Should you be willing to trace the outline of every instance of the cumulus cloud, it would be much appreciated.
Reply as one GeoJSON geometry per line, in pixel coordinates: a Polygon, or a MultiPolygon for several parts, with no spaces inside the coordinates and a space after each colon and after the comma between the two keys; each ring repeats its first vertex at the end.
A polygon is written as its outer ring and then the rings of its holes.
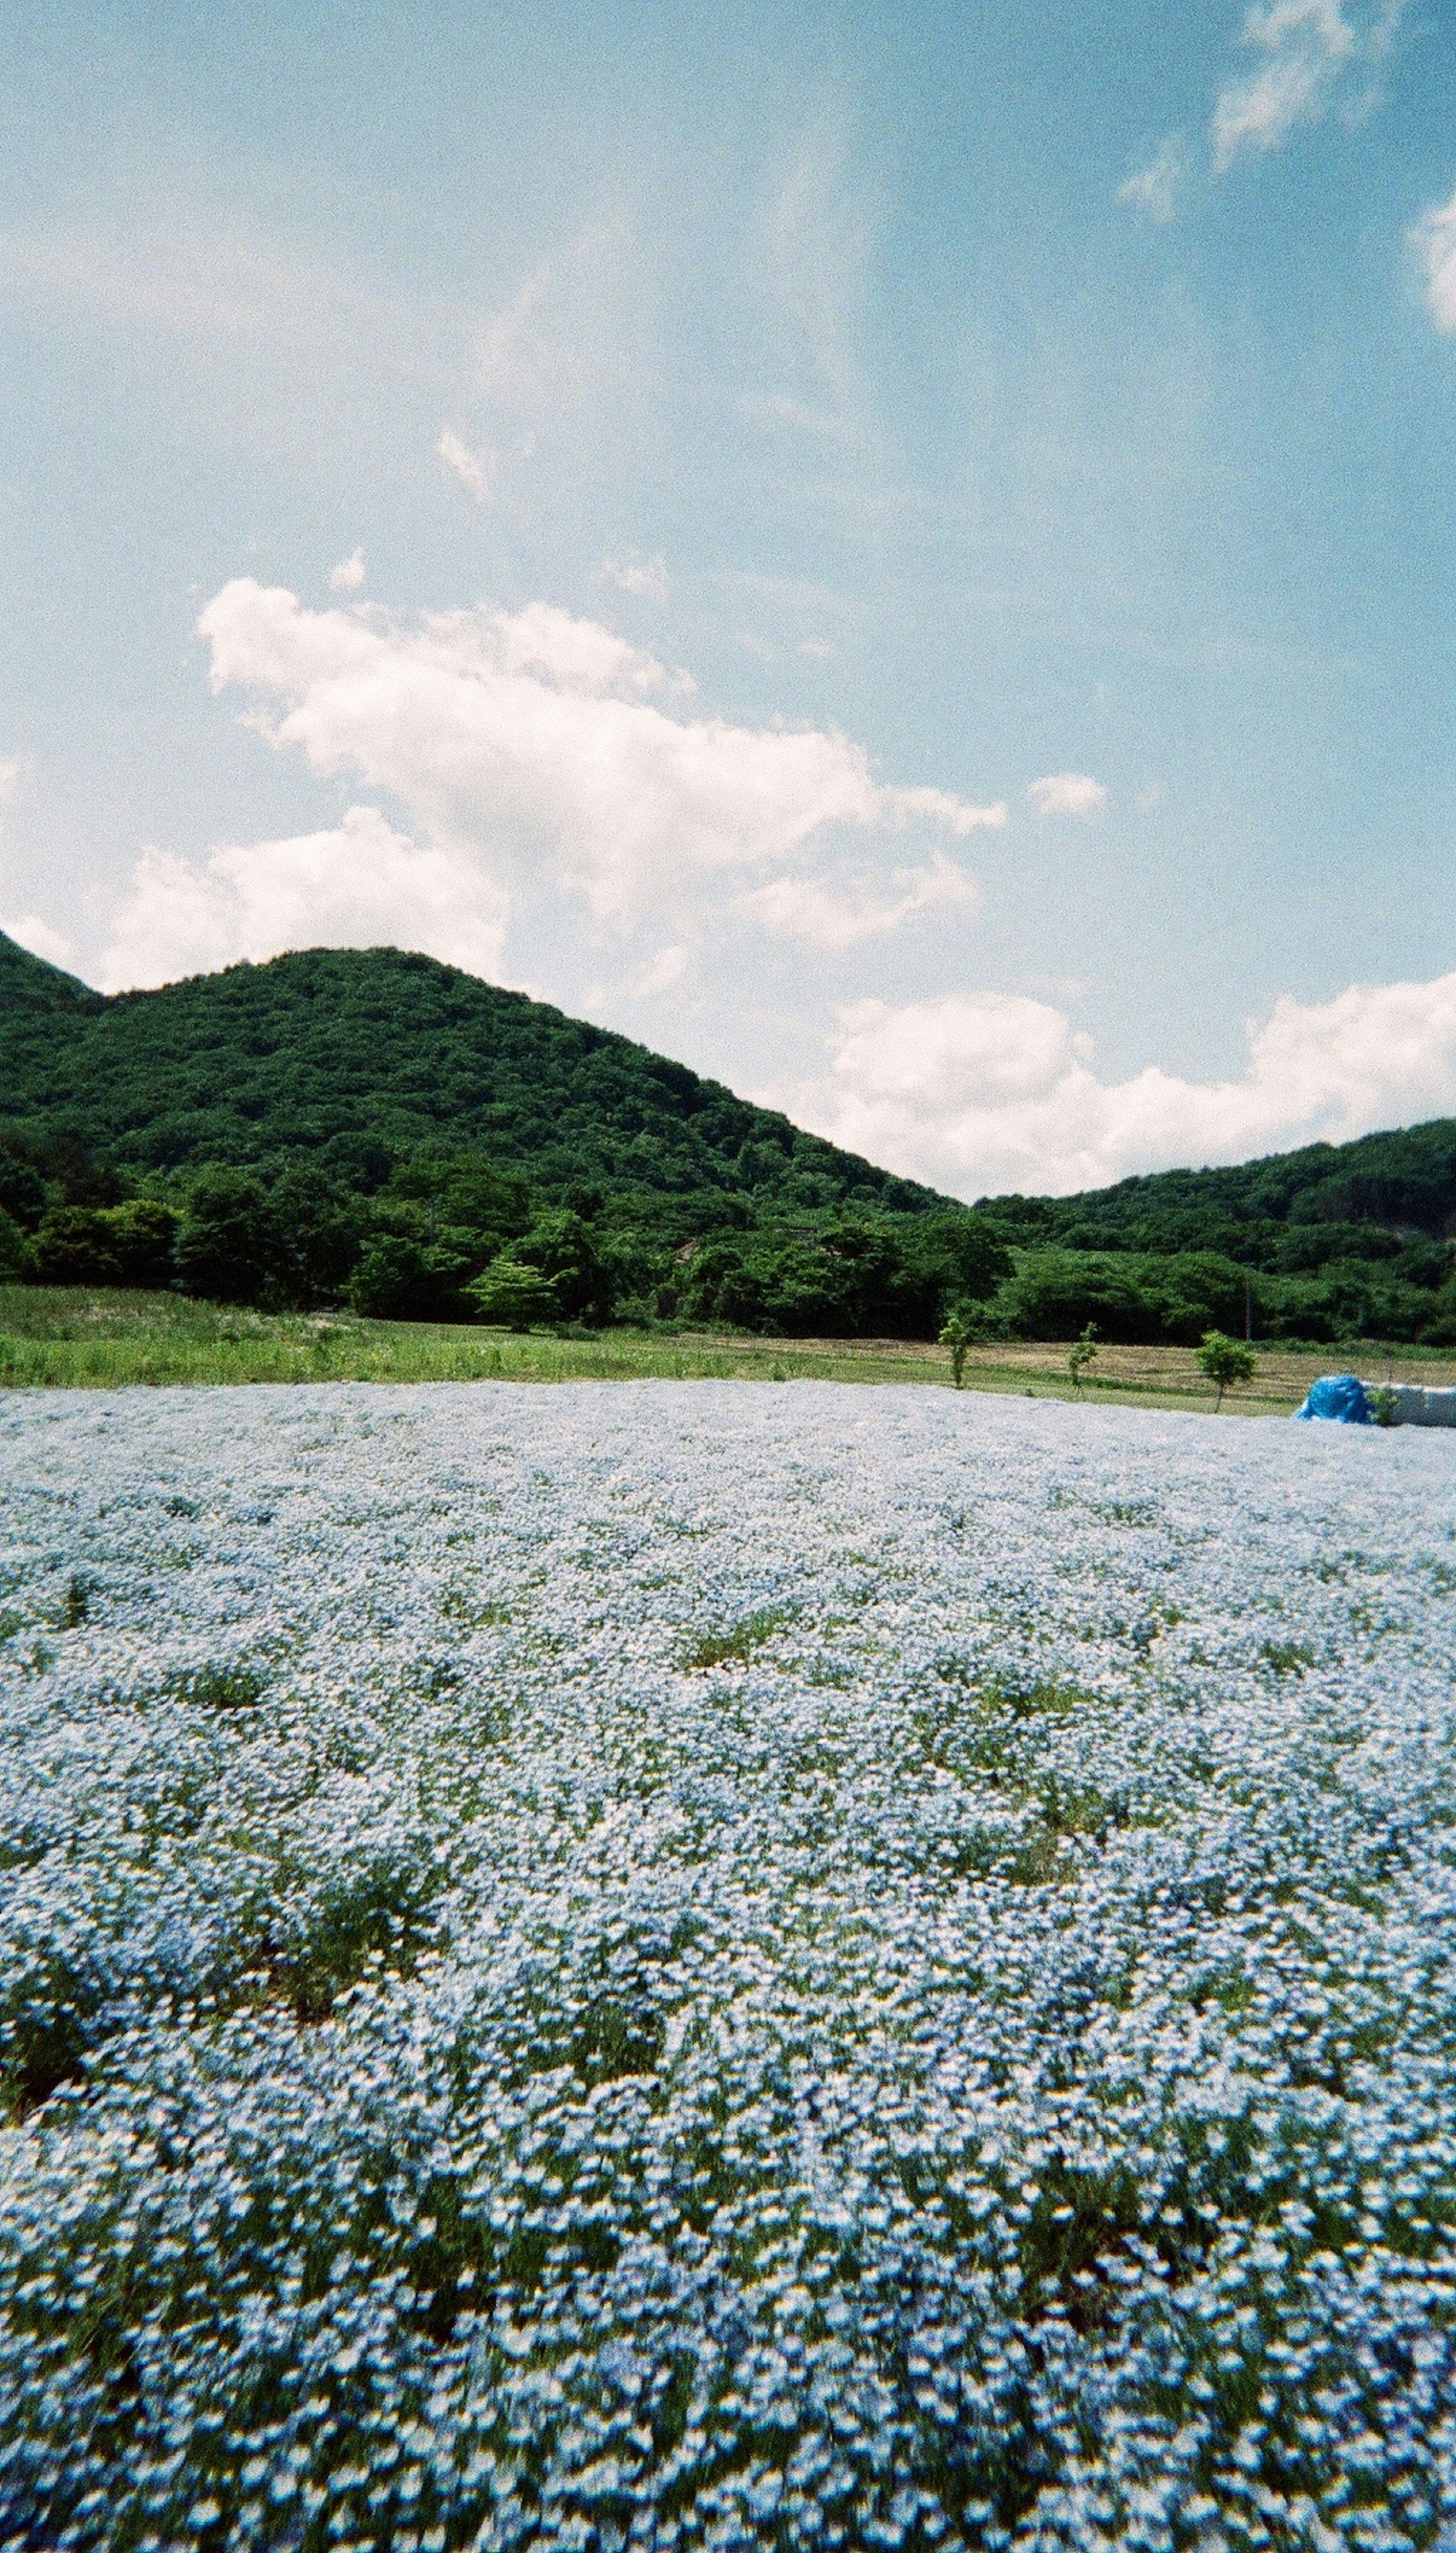
{"type": "Polygon", "coordinates": [[[1456,973],[1422,983],[1352,986],[1322,1004],[1281,997],[1267,1021],[1247,1024],[1248,1059],[1241,1075],[1224,1081],[1192,1081],[1152,1066],[1120,1082],[1097,1077],[1092,1045],[1052,1005],[1015,995],[952,995],[900,1005],[867,999],[841,1010],[828,1080],[795,1096],[801,1122],[881,1163],[967,1196],[1016,1189],[1065,1194],[1140,1171],[1187,1164],[1234,1162],[1318,1140],[1340,1142],[1372,1129],[1456,1111],[1456,973]]]}
{"type": "Polygon", "coordinates": [[[1456,192],[1446,203],[1429,211],[1409,235],[1424,268],[1428,308],[1437,329],[1444,333],[1456,332],[1456,192]]]}
{"type": "Polygon", "coordinates": [[[1108,802],[1105,786],[1088,774],[1063,773],[1043,777],[1029,784],[1026,795],[1035,813],[1042,817],[1062,816],[1087,819],[1100,812],[1108,802]]]}
{"type": "Polygon", "coordinates": [[[113,923],[98,977],[107,990],[153,985],[247,958],[260,961],[293,947],[400,944],[486,974],[499,964],[504,919],[503,899],[475,862],[455,848],[417,845],[393,830],[376,809],[361,805],[350,809],[339,826],[308,835],[216,849],[196,865],[156,847],[143,851],[113,923]]]}
{"type": "Polygon", "coordinates": [[[350,556],[336,565],[330,572],[329,583],[331,591],[337,594],[344,594],[358,591],[365,583],[366,569],[363,548],[357,546],[350,556]]]}
{"type": "Polygon", "coordinates": [[[477,452],[447,426],[441,433],[436,448],[438,455],[456,475],[477,502],[486,502],[494,493],[498,477],[498,459],[493,451],[477,452]]]}
{"type": "MultiPolygon", "coordinates": [[[[745,896],[741,908],[776,936],[797,938],[826,950],[838,951],[895,931],[911,919],[937,909],[974,909],[982,899],[979,883],[938,851],[924,867],[896,868],[890,876],[890,887],[900,890],[886,899],[873,894],[847,895],[820,878],[781,878],[745,896]]],[[[992,823],[1003,810],[985,810],[985,820],[992,823]]]]}
{"type": "Polygon", "coordinates": [[[1269,152],[1281,146],[1298,125],[1319,121],[1342,94],[1354,112],[1371,102],[1373,74],[1393,45],[1406,0],[1385,0],[1362,10],[1354,0],[1269,0],[1248,10],[1243,43],[1265,56],[1257,70],[1225,82],[1215,101],[1211,130],[1214,164],[1222,171],[1243,152],[1269,152]],[[1364,90],[1350,87],[1363,76],[1364,90]]]}
{"type": "Polygon", "coordinates": [[[67,966],[74,960],[75,950],[73,941],[36,914],[25,914],[16,919],[5,918],[0,925],[6,936],[38,956],[55,965],[67,966]]]}
{"type": "Polygon", "coordinates": [[[1183,146],[1177,137],[1169,137],[1163,141],[1150,164],[1129,176],[1117,190],[1117,200],[1145,213],[1160,223],[1171,222],[1177,210],[1177,198],[1185,167],[1183,146]]]}
{"type": "Polygon", "coordinates": [[[661,554],[645,558],[632,554],[622,560],[604,560],[600,570],[601,578],[632,597],[665,603],[669,592],[669,580],[666,562],[661,554]]]}
{"type": "Polygon", "coordinates": [[[982,808],[935,788],[881,783],[863,748],[837,731],[741,726],[680,712],[685,680],[608,630],[539,603],[518,613],[464,611],[402,624],[370,610],[307,610],[292,593],[240,578],[224,588],[203,612],[198,628],[211,647],[214,688],[247,690],[259,704],[253,722],[279,748],[298,747],[319,775],[356,777],[397,800],[426,838],[472,862],[501,889],[538,875],[580,895],[596,918],[618,922],[700,902],[704,882],[718,874],[734,888],[847,839],[872,846],[915,831],[957,837],[1004,821],[1004,808],[982,808]]]}

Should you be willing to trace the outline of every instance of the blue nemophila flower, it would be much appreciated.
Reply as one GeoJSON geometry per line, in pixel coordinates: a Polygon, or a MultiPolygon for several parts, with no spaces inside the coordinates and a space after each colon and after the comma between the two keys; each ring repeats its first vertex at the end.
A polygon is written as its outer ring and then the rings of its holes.
{"type": "Polygon", "coordinates": [[[0,1410],[6,1634],[0,1641],[0,2067],[8,2114],[0,2251],[0,2539],[50,2547],[773,2547],[1433,2546],[1456,2526],[1456,1830],[1453,1826],[1456,1486],[1443,1445],[1416,1435],[1294,1444],[1295,1431],[910,1392],[652,1387],[14,1395],[0,1410]]]}

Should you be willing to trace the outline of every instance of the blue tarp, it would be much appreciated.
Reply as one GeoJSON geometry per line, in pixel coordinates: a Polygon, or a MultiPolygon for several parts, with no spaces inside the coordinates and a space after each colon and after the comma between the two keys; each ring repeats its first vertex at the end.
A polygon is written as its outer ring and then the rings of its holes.
{"type": "Polygon", "coordinates": [[[1372,1424],[1371,1414],[1365,1388],[1356,1376],[1345,1374],[1319,1378],[1310,1387],[1304,1402],[1294,1414],[1298,1419],[1321,1419],[1353,1424],[1372,1424]]]}

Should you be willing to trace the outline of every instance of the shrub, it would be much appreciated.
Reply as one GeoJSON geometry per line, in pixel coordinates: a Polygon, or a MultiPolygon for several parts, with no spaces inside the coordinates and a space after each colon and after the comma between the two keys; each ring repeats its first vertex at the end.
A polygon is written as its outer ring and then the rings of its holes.
{"type": "Polygon", "coordinates": [[[1090,1321],[1082,1336],[1071,1348],[1067,1359],[1069,1374],[1075,1390],[1080,1393],[1084,1372],[1096,1359],[1097,1353],[1095,1324],[1090,1321]]]}

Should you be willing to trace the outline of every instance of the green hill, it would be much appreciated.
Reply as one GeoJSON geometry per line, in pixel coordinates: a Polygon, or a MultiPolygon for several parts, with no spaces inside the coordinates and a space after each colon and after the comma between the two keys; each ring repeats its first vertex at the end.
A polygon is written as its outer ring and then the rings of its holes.
{"type": "Polygon", "coordinates": [[[1330,1342],[1363,1338],[1456,1345],[1456,1119],[1364,1136],[1338,1147],[1322,1143],[1235,1166],[1180,1170],[1130,1177],[1104,1189],[1054,1199],[1010,1195],[983,1201],[980,1215],[1017,1255],[1017,1272],[999,1296],[999,1311],[1010,1329],[1028,1335],[1075,1338],[1090,1319],[1109,1338],[1196,1338],[1200,1320],[1234,1328],[1251,1318],[1260,1336],[1330,1342]]]}
{"type": "Polygon", "coordinates": [[[1335,1340],[1363,1336],[1456,1344],[1456,1120],[1312,1147],[1234,1167],[1165,1171],[1069,1198],[998,1197],[970,1210],[840,1150],[644,1047],[427,958],[393,949],[303,951],[146,991],[105,998],[0,937],[0,1270],[90,1282],[181,1283],[194,1292],[260,1302],[330,1303],[438,1318],[628,1317],[717,1321],[764,1330],[932,1334],[951,1302],[982,1301],[984,1322],[1012,1334],[1073,1338],[1092,1320],[1106,1339],[1186,1339],[1254,1316],[1260,1336],[1335,1340]]]}
{"type": "Polygon", "coordinates": [[[610,1192],[719,1193],[763,1207],[861,1204],[906,1213],[942,1207],[948,1201],[843,1152],[641,1046],[423,956],[393,950],[309,950],[114,998],[96,995],[0,937],[0,1135],[33,1147],[63,1139],[124,1171],[175,1173],[222,1163],[270,1172],[311,1158],[358,1167],[380,1150],[407,1156],[424,1147],[488,1154],[550,1196],[582,1181],[610,1192]]]}
{"type": "Polygon", "coordinates": [[[1276,1257],[1291,1225],[1315,1236],[1333,1227],[1381,1229],[1387,1237],[1445,1239],[1456,1226],[1456,1120],[1443,1118],[1407,1129],[1370,1134],[1337,1147],[1323,1142],[1234,1166],[1134,1175],[1104,1189],[1059,1198],[1001,1197],[986,1205],[1006,1231],[1072,1246],[1100,1249],[1225,1249],[1258,1265],[1276,1257]]]}
{"type": "Polygon", "coordinates": [[[148,991],[103,998],[0,940],[0,1268],[61,1281],[181,1283],[194,1292],[260,1302],[354,1302],[364,1310],[422,1317],[635,1317],[722,1320],[767,1329],[933,1333],[950,1301],[990,1288],[1009,1262],[963,1206],[842,1151],[644,1047],[427,958],[394,950],[299,952],[148,991]],[[488,1300],[469,1293],[501,1256],[488,1300]]]}

